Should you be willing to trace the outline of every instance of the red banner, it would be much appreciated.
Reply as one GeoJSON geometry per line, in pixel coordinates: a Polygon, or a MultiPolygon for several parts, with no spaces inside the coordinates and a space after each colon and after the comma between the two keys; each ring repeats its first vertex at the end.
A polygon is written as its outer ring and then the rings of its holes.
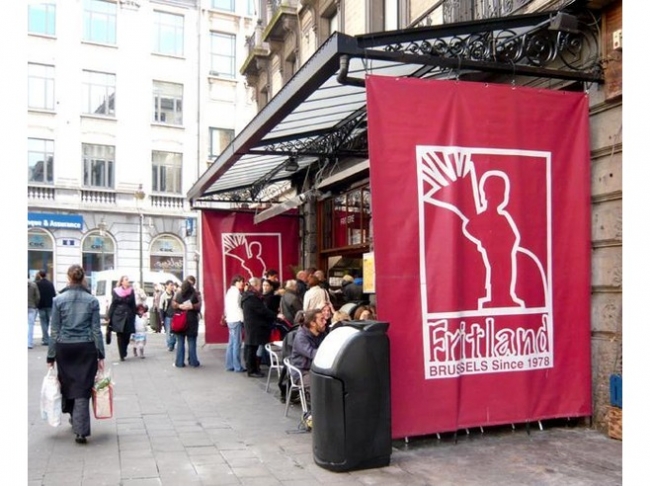
{"type": "Polygon", "coordinates": [[[374,77],[367,77],[369,143],[378,316],[390,323],[392,391],[392,426],[394,438],[483,426],[591,415],[590,320],[590,176],[588,98],[585,94],[477,83],[374,77]]]}
{"type": "Polygon", "coordinates": [[[272,269],[277,270],[281,282],[295,277],[292,267],[299,264],[299,221],[296,216],[286,215],[278,216],[254,225],[254,214],[250,212],[238,212],[215,210],[202,210],[203,283],[206,343],[228,343],[228,330],[220,325],[220,318],[223,312],[225,294],[234,275],[239,273],[247,279],[251,277],[262,277],[265,271],[272,269]]]}

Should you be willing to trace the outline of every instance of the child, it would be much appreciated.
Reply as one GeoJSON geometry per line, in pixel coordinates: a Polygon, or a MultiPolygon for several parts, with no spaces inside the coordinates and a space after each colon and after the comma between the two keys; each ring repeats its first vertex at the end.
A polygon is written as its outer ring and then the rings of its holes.
{"type": "Polygon", "coordinates": [[[139,355],[141,359],[144,359],[144,347],[146,343],[146,319],[144,315],[148,310],[147,304],[140,304],[136,306],[135,329],[135,333],[131,334],[130,342],[133,347],[133,353],[136,358],[139,355]]]}

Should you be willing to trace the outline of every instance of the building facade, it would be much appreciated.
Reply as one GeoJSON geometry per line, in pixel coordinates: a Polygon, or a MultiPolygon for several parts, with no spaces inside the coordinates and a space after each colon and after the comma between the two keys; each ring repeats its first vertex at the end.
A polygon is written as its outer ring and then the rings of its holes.
{"type": "MultiPolygon", "coordinates": [[[[230,184],[227,178],[216,178],[208,172],[201,177],[190,193],[207,208],[215,201],[241,201],[249,195],[264,195],[258,186],[276,184],[282,174],[293,183],[294,192],[287,192],[281,206],[299,209],[302,217],[302,267],[314,266],[326,270],[331,284],[336,287],[342,271],[362,271],[362,256],[373,250],[367,153],[355,159],[348,150],[347,161],[314,161],[313,146],[304,140],[290,140],[290,123],[283,118],[294,107],[291,96],[300,92],[299,82],[309,83],[309,76],[298,76],[312,69],[310,62],[326,45],[333,32],[355,35],[418,27],[449,25],[472,21],[480,23],[521,15],[555,11],[578,6],[587,8],[597,32],[594,38],[603,72],[602,83],[541,78],[490,73],[486,78],[458,69],[457,78],[502,83],[516,82],[523,86],[585,91],[590,101],[592,243],[591,288],[591,327],[593,418],[595,425],[603,430],[606,426],[611,374],[622,374],[622,285],[621,272],[622,250],[622,83],[622,2],[605,0],[578,2],[571,0],[363,0],[260,0],[260,21],[253,36],[248,39],[249,52],[241,69],[253,91],[260,121],[247,129],[242,145],[234,144],[240,150],[257,143],[261,148],[239,158],[223,158],[220,175],[234,164],[253,164],[258,153],[274,153],[288,159],[254,182],[255,192],[230,184]],[[275,120],[286,129],[271,128],[272,115],[265,116],[265,108],[275,97],[281,113],[275,120]],[[329,165],[337,168],[322,178],[322,171],[309,173],[309,185],[295,174],[329,165]],[[299,144],[307,148],[302,158],[290,156],[299,144]],[[222,200],[214,197],[218,190],[222,191],[222,200]],[[300,164],[288,170],[297,159],[300,164]]],[[[313,138],[321,142],[325,137],[314,129],[313,138]]]]}
{"type": "Polygon", "coordinates": [[[180,277],[198,275],[200,222],[185,198],[188,188],[256,112],[245,81],[236,68],[245,60],[245,38],[252,32],[257,17],[254,2],[229,0],[46,0],[27,2],[28,124],[28,270],[31,275],[44,268],[59,290],[67,283],[66,272],[70,264],[81,263],[92,280],[92,272],[111,269],[121,270],[137,281],[140,270],[169,271],[180,277]]]}

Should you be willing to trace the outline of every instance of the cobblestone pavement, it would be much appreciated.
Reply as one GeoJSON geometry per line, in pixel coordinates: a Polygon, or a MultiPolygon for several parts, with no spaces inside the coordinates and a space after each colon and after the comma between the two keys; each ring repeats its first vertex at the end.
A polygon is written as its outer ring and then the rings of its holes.
{"type": "Polygon", "coordinates": [[[59,428],[53,428],[40,418],[39,399],[41,383],[46,370],[46,349],[36,338],[34,348],[28,351],[28,485],[420,485],[622,485],[622,443],[586,427],[563,424],[544,427],[494,428],[451,436],[414,438],[407,443],[394,440],[390,465],[383,468],[337,473],[319,467],[313,462],[311,435],[299,429],[300,407],[292,405],[286,418],[274,375],[269,392],[265,392],[266,380],[224,370],[225,346],[205,345],[199,348],[200,368],[173,368],[173,353],[166,350],[164,334],[148,334],[145,359],[133,358],[131,349],[127,361],[119,362],[115,343],[107,347],[107,367],[111,369],[115,384],[114,417],[106,420],[92,420],[92,433],[86,445],[76,444],[65,414],[59,428]]]}

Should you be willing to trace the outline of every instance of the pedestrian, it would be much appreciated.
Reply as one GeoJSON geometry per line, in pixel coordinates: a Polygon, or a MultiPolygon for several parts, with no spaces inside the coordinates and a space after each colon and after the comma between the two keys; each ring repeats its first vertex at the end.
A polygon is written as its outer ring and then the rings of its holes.
{"type": "Polygon", "coordinates": [[[294,324],[296,315],[297,312],[303,309],[303,305],[302,301],[297,294],[297,281],[292,279],[286,281],[284,288],[284,293],[281,298],[280,303],[280,311],[285,316],[287,321],[292,325],[294,324]]]}
{"type": "Polygon", "coordinates": [[[262,286],[260,278],[253,277],[249,279],[249,286],[242,296],[241,303],[243,311],[245,332],[244,351],[245,356],[247,373],[248,377],[264,377],[260,370],[258,358],[256,353],[259,346],[268,343],[271,327],[276,318],[284,319],[283,315],[275,313],[265,306],[261,293],[262,286]]]}
{"type": "Polygon", "coordinates": [[[173,352],[176,344],[176,337],[171,328],[171,320],[174,313],[174,309],[171,303],[175,295],[174,289],[176,284],[171,280],[165,282],[165,288],[161,296],[160,304],[160,308],[166,335],[166,344],[169,352],[173,352]]]}
{"type": "Polygon", "coordinates": [[[246,284],[243,275],[237,274],[231,279],[231,285],[226,294],[225,299],[225,317],[229,333],[228,343],[226,353],[226,371],[244,372],[246,371],[241,362],[241,349],[243,325],[244,318],[241,303],[241,296],[246,284]]]}
{"type": "Polygon", "coordinates": [[[45,270],[41,270],[37,273],[36,284],[40,294],[40,298],[37,306],[38,310],[42,335],[41,344],[47,346],[49,341],[49,328],[51,316],[53,299],[56,295],[56,291],[52,282],[47,279],[47,274],[45,270]]]}
{"type": "Polygon", "coordinates": [[[38,309],[37,306],[40,299],[40,293],[36,284],[28,276],[28,298],[27,302],[28,310],[28,349],[33,349],[33,330],[38,309]]]}
{"type": "Polygon", "coordinates": [[[162,320],[160,310],[160,302],[163,290],[160,284],[156,283],[154,287],[154,292],[153,296],[151,309],[149,311],[149,325],[152,330],[156,333],[160,333],[161,331],[162,320]]]}
{"type": "Polygon", "coordinates": [[[197,341],[199,322],[198,314],[201,308],[200,294],[194,289],[195,280],[192,276],[188,276],[181,285],[180,289],[173,299],[172,304],[175,311],[186,311],[186,327],[184,331],[176,333],[177,345],[175,361],[173,365],[180,368],[185,366],[185,343],[187,338],[188,352],[188,362],[191,367],[199,367],[200,365],[197,354],[197,341]]]}
{"type": "Polygon", "coordinates": [[[132,347],[134,356],[144,359],[144,348],[146,344],[146,337],[147,333],[146,326],[146,319],[145,314],[148,310],[146,305],[141,304],[136,306],[135,328],[135,332],[131,335],[130,344],[132,347]]]}
{"type": "Polygon", "coordinates": [[[312,309],[321,309],[330,303],[330,299],[329,292],[320,286],[320,280],[314,274],[308,280],[308,289],[303,298],[303,309],[306,311],[312,309]]]}
{"type": "Polygon", "coordinates": [[[69,421],[76,436],[75,441],[82,444],[87,442],[86,438],[91,435],[89,406],[92,389],[97,372],[104,370],[104,346],[101,333],[99,301],[82,286],[85,273],[80,265],[72,265],[67,272],[69,284],[66,291],[55,297],[53,301],[51,323],[51,332],[46,360],[50,369],[56,363],[62,398],[62,412],[70,414],[69,421]]]}
{"type": "Polygon", "coordinates": [[[107,314],[109,321],[109,330],[116,333],[118,349],[121,361],[124,361],[128,354],[128,348],[131,334],[135,332],[136,298],[128,276],[121,276],[119,283],[112,291],[112,300],[107,314]]]}

